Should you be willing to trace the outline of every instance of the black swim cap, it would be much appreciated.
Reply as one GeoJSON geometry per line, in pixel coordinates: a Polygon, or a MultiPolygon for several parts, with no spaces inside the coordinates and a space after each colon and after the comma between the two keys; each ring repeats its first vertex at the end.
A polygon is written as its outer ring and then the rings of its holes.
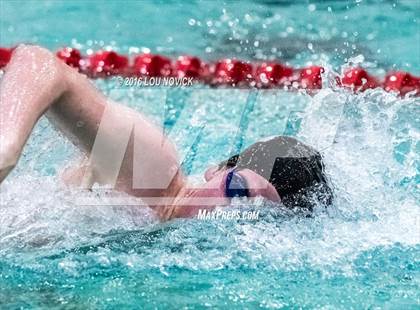
{"type": "Polygon", "coordinates": [[[315,200],[327,205],[332,203],[332,192],[328,184],[321,155],[318,151],[294,138],[286,136],[279,136],[254,143],[240,154],[235,155],[220,164],[219,167],[236,167],[242,169],[249,169],[257,173],[262,176],[274,186],[286,207],[293,208],[300,208],[312,210],[315,200]]]}

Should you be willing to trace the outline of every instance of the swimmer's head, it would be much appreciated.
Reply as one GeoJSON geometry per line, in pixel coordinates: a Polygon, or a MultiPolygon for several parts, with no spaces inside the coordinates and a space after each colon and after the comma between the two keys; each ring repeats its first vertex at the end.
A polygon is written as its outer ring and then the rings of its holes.
{"type": "Polygon", "coordinates": [[[282,202],[286,207],[293,208],[301,208],[311,210],[314,204],[315,199],[325,205],[331,204],[332,200],[332,191],[328,183],[320,153],[313,148],[291,137],[283,136],[279,136],[260,141],[255,143],[240,153],[219,164],[217,171],[234,168],[239,171],[243,170],[247,171],[251,171],[263,177],[275,190],[280,197],[282,202]]]}

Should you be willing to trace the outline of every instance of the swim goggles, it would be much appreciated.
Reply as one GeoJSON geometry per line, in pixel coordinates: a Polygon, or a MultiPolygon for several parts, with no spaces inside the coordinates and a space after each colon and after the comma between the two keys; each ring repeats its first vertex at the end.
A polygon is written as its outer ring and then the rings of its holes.
{"type": "Polygon", "coordinates": [[[249,192],[248,188],[247,183],[244,177],[239,174],[236,170],[237,169],[232,169],[227,175],[225,185],[225,196],[229,198],[238,197],[249,197],[249,192]]]}

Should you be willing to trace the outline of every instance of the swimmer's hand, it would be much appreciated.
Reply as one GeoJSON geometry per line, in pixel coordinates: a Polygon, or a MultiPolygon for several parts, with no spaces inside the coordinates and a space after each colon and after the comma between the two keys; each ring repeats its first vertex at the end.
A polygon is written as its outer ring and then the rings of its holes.
{"type": "Polygon", "coordinates": [[[14,151],[14,147],[4,142],[0,141],[0,185],[2,182],[13,169],[15,167],[18,160],[19,155],[14,151]]]}

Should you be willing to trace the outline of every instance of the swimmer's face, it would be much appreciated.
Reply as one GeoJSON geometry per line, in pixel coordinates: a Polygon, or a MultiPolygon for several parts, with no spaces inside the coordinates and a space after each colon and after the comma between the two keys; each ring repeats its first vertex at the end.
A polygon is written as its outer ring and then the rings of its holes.
{"type": "MultiPolygon", "coordinates": [[[[186,204],[194,205],[195,201],[199,203],[201,198],[203,201],[207,198],[218,205],[222,205],[229,204],[231,198],[226,196],[226,184],[228,181],[228,176],[232,169],[225,167],[221,168],[217,167],[208,168],[204,175],[206,182],[202,185],[189,190],[187,195],[190,201],[186,204]]],[[[275,202],[280,202],[280,197],[274,187],[264,178],[255,172],[248,169],[238,169],[234,171],[243,181],[247,190],[248,198],[254,198],[260,196],[275,202]]]]}
{"type": "MultiPolygon", "coordinates": [[[[228,205],[232,198],[226,196],[226,184],[228,180],[228,176],[232,169],[224,167],[220,169],[218,166],[207,169],[204,176],[206,183],[198,187],[188,189],[185,196],[177,203],[183,206],[182,211],[178,210],[179,214],[186,217],[194,216],[198,209],[211,209],[216,205],[228,205]]],[[[248,195],[248,199],[252,199],[256,197],[260,196],[274,202],[280,202],[281,200],[275,188],[262,176],[248,169],[238,169],[234,171],[245,182],[248,195]]]]}

